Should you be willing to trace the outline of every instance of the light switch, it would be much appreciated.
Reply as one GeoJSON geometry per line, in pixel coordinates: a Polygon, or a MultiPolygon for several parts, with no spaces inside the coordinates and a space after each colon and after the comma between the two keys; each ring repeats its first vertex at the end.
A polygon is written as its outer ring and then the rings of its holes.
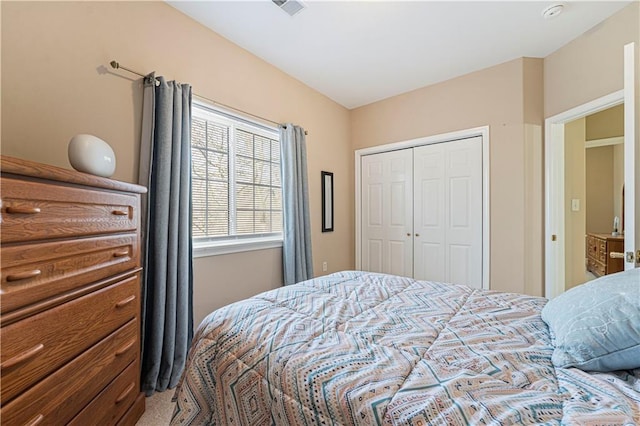
{"type": "Polygon", "coordinates": [[[571,202],[571,207],[572,211],[576,211],[574,212],[580,211],[580,200],[578,199],[572,199],[571,202]]]}

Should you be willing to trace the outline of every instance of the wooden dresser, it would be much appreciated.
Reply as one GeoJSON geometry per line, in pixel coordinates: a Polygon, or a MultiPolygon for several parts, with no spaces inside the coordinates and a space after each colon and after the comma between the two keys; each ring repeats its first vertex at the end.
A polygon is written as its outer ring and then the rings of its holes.
{"type": "Polygon", "coordinates": [[[0,321],[0,417],[5,425],[134,425],[145,409],[144,395],[140,391],[140,201],[140,194],[146,192],[146,188],[73,171],[3,156],[0,161],[1,220],[0,237],[1,248],[0,321]]]}
{"type": "Polygon", "coordinates": [[[620,236],[612,236],[608,234],[604,234],[588,233],[586,238],[587,262],[587,270],[599,277],[605,275],[619,272],[624,270],[624,259],[611,257],[611,252],[616,252],[620,253],[624,252],[624,237],[620,236]]]}

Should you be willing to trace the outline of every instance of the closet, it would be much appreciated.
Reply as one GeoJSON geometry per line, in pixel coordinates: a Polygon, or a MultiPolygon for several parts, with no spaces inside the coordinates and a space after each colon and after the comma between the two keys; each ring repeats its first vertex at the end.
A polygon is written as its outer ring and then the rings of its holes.
{"type": "Polygon", "coordinates": [[[360,192],[361,196],[361,239],[360,243],[361,269],[365,270],[413,277],[417,279],[465,284],[477,288],[483,287],[483,151],[482,136],[468,138],[361,156],[360,192]]]}

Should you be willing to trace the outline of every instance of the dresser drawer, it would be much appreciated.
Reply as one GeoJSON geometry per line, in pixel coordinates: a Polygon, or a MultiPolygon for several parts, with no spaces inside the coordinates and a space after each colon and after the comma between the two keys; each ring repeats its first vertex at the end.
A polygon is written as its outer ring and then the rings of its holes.
{"type": "Polygon", "coordinates": [[[587,251],[589,251],[591,247],[595,244],[595,239],[593,236],[589,235],[587,235],[586,240],[587,251]]]}
{"type": "MultiPolygon", "coordinates": [[[[131,320],[125,325],[73,360],[7,404],[3,404],[0,413],[4,425],[18,425],[36,424],[45,425],[64,425],[89,403],[93,406],[92,399],[104,389],[112,388],[111,380],[123,370],[129,372],[126,378],[135,382],[137,378],[138,343],[137,336],[139,324],[136,320],[131,320]]],[[[128,399],[120,404],[129,404],[132,402],[128,399]]],[[[94,416],[100,416],[105,413],[95,412],[94,416]]],[[[91,421],[83,424],[102,424],[91,421]]]]}
{"type": "Polygon", "coordinates": [[[135,400],[139,393],[138,384],[138,372],[136,363],[133,363],[128,367],[81,412],[67,425],[72,426],[84,426],[93,424],[102,426],[113,425],[122,417],[135,400]]]}
{"type": "Polygon", "coordinates": [[[2,390],[0,398],[2,404],[11,399],[97,342],[131,319],[139,313],[139,276],[135,275],[115,284],[1,328],[0,333],[2,348],[0,369],[2,390]]]}
{"type": "Polygon", "coordinates": [[[2,190],[2,223],[1,236],[3,244],[11,242],[41,240],[59,237],[70,237],[137,230],[138,224],[138,196],[121,193],[93,190],[10,178],[2,176],[0,183],[2,190]]]}
{"type": "Polygon", "coordinates": [[[589,237],[587,251],[588,249],[588,257],[595,258],[593,259],[598,259],[599,257],[599,245],[598,240],[592,237],[589,237]]]}
{"type": "Polygon", "coordinates": [[[89,238],[37,244],[3,245],[0,249],[1,276],[0,285],[0,309],[4,315],[14,310],[77,288],[88,284],[135,268],[139,263],[139,251],[137,234],[131,234],[89,238]]]}
{"type": "Polygon", "coordinates": [[[587,269],[593,273],[595,275],[599,277],[606,274],[606,266],[598,261],[593,259],[588,259],[588,267],[587,269]]]}
{"type": "Polygon", "coordinates": [[[604,241],[599,241],[598,246],[598,260],[599,260],[606,263],[607,249],[607,243],[604,241]]]}

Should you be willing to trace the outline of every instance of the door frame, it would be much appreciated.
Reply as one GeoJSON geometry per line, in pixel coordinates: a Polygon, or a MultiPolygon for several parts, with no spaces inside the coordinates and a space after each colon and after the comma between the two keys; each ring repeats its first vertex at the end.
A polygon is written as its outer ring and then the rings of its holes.
{"type": "Polygon", "coordinates": [[[625,261],[625,270],[640,266],[640,233],[637,229],[640,216],[640,198],[635,184],[640,178],[640,137],[640,121],[636,116],[636,106],[640,97],[638,94],[635,51],[636,47],[635,41],[624,45],[623,89],[597,99],[549,118],[545,119],[545,297],[552,298],[564,291],[565,285],[564,220],[565,205],[564,200],[564,123],[619,104],[625,104],[624,120],[625,194],[633,194],[634,202],[625,202],[625,254],[634,256],[634,263],[625,261]],[[551,238],[555,235],[556,239],[551,238]]]}
{"type": "Polygon", "coordinates": [[[625,232],[624,251],[626,256],[624,265],[626,270],[640,267],[640,210],[640,189],[637,184],[640,179],[640,120],[637,115],[640,107],[640,97],[638,84],[639,80],[636,67],[639,61],[636,56],[637,48],[635,41],[624,45],[624,80],[623,85],[624,89],[624,134],[625,194],[632,194],[633,200],[625,202],[625,232]],[[632,235],[628,239],[627,235],[632,235]]]}
{"type": "Polygon", "coordinates": [[[573,121],[598,112],[624,103],[624,90],[620,90],[545,119],[545,297],[550,299],[564,292],[565,286],[565,193],[564,189],[565,183],[565,160],[564,151],[565,147],[564,128],[566,123],[573,121]]]}
{"type": "Polygon", "coordinates": [[[432,144],[448,142],[480,136],[482,140],[482,198],[483,202],[482,217],[482,289],[490,289],[490,187],[489,126],[483,126],[474,128],[419,138],[355,150],[355,242],[356,270],[361,269],[361,241],[362,231],[361,216],[362,212],[361,175],[361,160],[363,156],[410,148],[432,144]]]}

